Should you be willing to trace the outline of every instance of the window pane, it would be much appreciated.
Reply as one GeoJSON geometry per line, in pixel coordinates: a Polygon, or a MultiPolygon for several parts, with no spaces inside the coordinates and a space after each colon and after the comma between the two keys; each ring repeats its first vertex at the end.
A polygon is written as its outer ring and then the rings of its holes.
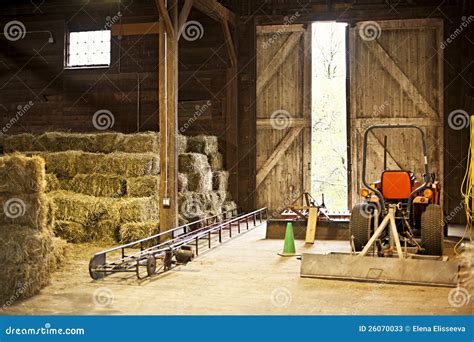
{"type": "Polygon", "coordinates": [[[95,31],[73,32],[69,33],[69,51],[68,66],[81,66],[104,65],[110,65],[110,48],[111,30],[102,30],[100,31],[95,31]]]}

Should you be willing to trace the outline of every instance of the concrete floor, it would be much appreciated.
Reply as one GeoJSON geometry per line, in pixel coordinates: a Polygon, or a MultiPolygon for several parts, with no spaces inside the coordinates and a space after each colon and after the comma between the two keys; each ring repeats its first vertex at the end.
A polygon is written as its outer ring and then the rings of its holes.
{"type": "MultiPolygon", "coordinates": [[[[13,315],[217,315],[375,315],[410,315],[473,314],[472,303],[459,309],[448,304],[448,295],[451,289],[420,286],[394,285],[299,278],[300,261],[295,258],[282,258],[276,254],[282,249],[282,240],[264,240],[265,229],[263,225],[201,256],[186,266],[181,266],[166,274],[142,281],[137,280],[134,275],[115,275],[99,281],[91,281],[88,272],[88,262],[91,255],[107,246],[73,245],[70,251],[70,257],[65,268],[54,274],[51,285],[42,290],[40,294],[10,307],[2,314],[13,315]]],[[[296,241],[298,252],[311,250],[320,252],[349,250],[348,243],[341,241],[318,241],[314,247],[304,247],[304,241],[296,241]]]]}

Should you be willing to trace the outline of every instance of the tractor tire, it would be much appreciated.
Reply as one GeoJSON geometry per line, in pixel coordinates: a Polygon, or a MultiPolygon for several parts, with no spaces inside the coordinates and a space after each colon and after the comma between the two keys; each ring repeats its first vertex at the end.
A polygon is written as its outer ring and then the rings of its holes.
{"type": "Polygon", "coordinates": [[[350,229],[350,237],[354,236],[354,243],[355,251],[361,251],[370,239],[371,233],[371,222],[373,214],[370,210],[370,206],[367,204],[358,204],[353,207],[351,214],[349,229],[350,229]]]}
{"type": "Polygon", "coordinates": [[[435,255],[442,256],[443,254],[444,228],[442,208],[438,205],[433,204],[429,204],[421,216],[421,246],[425,249],[424,254],[429,255],[435,255]]]}

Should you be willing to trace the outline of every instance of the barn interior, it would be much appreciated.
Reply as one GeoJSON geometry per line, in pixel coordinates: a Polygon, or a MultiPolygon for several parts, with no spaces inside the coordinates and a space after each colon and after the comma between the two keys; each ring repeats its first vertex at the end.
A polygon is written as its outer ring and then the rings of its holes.
{"type": "Polygon", "coordinates": [[[473,129],[471,118],[474,108],[474,12],[469,0],[71,0],[5,0],[0,3],[0,234],[0,306],[3,315],[391,315],[395,314],[458,315],[472,314],[474,247],[472,240],[473,129]]]}

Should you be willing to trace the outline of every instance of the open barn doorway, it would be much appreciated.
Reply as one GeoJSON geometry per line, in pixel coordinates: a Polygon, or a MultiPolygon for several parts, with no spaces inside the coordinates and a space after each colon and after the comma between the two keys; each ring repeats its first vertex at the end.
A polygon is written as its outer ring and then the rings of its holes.
{"type": "Polygon", "coordinates": [[[346,211],[348,207],[348,174],[347,121],[346,90],[346,36],[347,24],[332,22],[317,22],[312,24],[312,130],[311,141],[312,145],[311,172],[311,192],[319,201],[324,193],[325,203],[329,211],[346,211]]]}

